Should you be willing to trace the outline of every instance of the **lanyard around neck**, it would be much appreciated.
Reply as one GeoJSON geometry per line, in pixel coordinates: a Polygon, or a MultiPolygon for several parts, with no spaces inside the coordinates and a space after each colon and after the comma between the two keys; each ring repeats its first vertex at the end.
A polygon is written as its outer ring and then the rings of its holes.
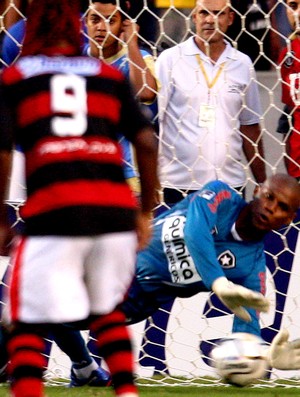
{"type": "Polygon", "coordinates": [[[223,70],[226,63],[227,62],[224,62],[220,65],[218,70],[214,78],[210,81],[207,74],[203,64],[203,62],[199,54],[196,54],[196,58],[200,68],[201,72],[202,72],[206,82],[207,86],[209,89],[213,88],[221,74],[223,70]]]}

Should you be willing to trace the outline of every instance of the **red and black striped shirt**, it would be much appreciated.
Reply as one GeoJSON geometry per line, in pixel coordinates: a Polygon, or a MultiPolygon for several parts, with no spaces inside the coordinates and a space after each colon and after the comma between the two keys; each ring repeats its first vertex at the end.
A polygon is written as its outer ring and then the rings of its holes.
{"type": "Polygon", "coordinates": [[[130,141],[149,123],[142,114],[128,84],[121,73],[108,65],[96,59],[84,57],[56,57],[36,56],[20,58],[17,63],[3,71],[0,89],[0,113],[1,121],[0,149],[10,149],[14,143],[24,151],[26,162],[27,201],[21,213],[25,221],[25,235],[89,235],[120,231],[133,230],[135,221],[136,201],[124,177],[122,163],[122,152],[118,142],[118,131],[122,131],[125,137],[130,141]]]}

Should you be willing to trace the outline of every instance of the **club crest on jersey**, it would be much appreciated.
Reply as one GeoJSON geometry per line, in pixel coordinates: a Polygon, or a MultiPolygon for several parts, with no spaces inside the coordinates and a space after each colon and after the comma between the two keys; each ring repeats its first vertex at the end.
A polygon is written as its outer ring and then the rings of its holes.
{"type": "Polygon", "coordinates": [[[223,269],[230,269],[235,268],[236,264],[236,260],[234,255],[230,250],[226,250],[218,256],[218,260],[220,264],[223,269]]]}
{"type": "Polygon", "coordinates": [[[293,64],[295,59],[295,52],[293,51],[286,53],[286,59],[285,57],[284,65],[286,68],[290,68],[293,64]]]}
{"type": "Polygon", "coordinates": [[[210,200],[215,197],[216,193],[212,191],[208,190],[203,190],[203,191],[199,193],[199,197],[201,197],[209,201],[210,200]]]}
{"type": "Polygon", "coordinates": [[[291,73],[289,77],[290,77],[290,95],[293,101],[296,106],[300,106],[300,73],[291,73]]]}

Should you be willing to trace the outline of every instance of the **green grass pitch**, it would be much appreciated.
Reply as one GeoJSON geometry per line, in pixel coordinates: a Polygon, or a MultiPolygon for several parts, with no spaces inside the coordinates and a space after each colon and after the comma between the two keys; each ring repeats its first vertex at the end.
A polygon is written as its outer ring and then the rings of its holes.
{"type": "MultiPolygon", "coordinates": [[[[274,397],[299,396],[300,392],[299,388],[287,388],[283,387],[269,388],[237,388],[232,386],[226,387],[213,386],[205,387],[184,386],[178,387],[167,386],[165,387],[139,387],[140,397],[212,397],[242,397],[246,396],[253,397],[274,397]]],[[[105,388],[83,387],[71,389],[63,386],[53,386],[51,387],[46,387],[45,392],[46,397],[115,397],[112,388],[105,388]]],[[[9,397],[9,390],[7,386],[0,386],[0,397],[9,397]]]]}

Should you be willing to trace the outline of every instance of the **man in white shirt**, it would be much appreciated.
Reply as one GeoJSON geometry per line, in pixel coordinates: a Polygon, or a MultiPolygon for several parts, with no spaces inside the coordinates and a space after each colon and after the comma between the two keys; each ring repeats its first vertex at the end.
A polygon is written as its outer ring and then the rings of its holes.
{"type": "Polygon", "coordinates": [[[234,16],[228,0],[198,0],[192,16],[197,33],[184,42],[163,52],[156,61],[156,73],[161,85],[159,96],[160,124],[159,162],[160,166],[160,182],[164,192],[164,200],[169,206],[181,199],[184,194],[199,189],[210,180],[219,179],[240,190],[244,188],[251,170],[257,183],[263,182],[266,176],[260,126],[260,102],[253,64],[248,56],[236,50],[225,40],[228,27],[232,24],[234,16]],[[249,165],[242,165],[243,152],[249,165]]]}

